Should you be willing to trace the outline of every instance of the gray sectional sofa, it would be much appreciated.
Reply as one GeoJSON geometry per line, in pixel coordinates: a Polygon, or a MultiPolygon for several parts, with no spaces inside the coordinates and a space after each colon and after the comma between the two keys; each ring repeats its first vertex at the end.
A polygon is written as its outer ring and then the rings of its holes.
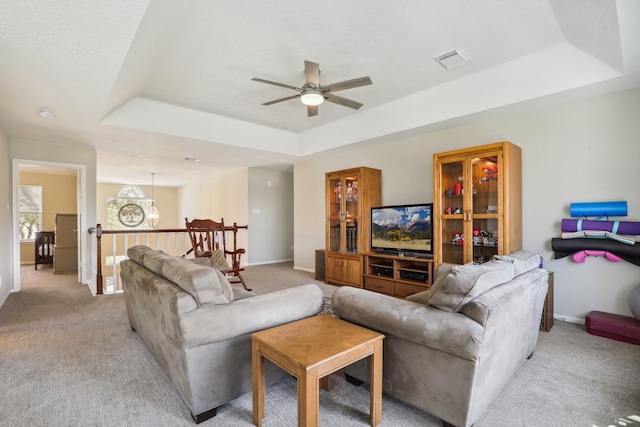
{"type": "MultiPolygon", "coordinates": [[[[325,295],[317,285],[309,284],[258,296],[239,287],[232,287],[218,270],[141,245],[128,249],[128,260],[121,262],[121,274],[127,311],[132,329],[136,331],[177,389],[197,423],[214,416],[219,406],[251,391],[251,333],[311,316],[321,312],[325,295]]],[[[289,375],[269,362],[266,366],[267,384],[273,383],[289,375]]]]}
{"type": "MultiPolygon", "coordinates": [[[[431,289],[403,300],[361,289],[342,287],[333,294],[333,309],[342,319],[385,333],[383,360],[383,391],[440,418],[444,424],[465,427],[472,425],[487,409],[516,371],[535,349],[548,282],[548,271],[538,268],[540,257],[524,250],[507,256],[495,257],[492,261],[479,265],[441,266],[431,289]]],[[[361,360],[345,369],[351,382],[369,381],[369,363],[361,360]]]]}

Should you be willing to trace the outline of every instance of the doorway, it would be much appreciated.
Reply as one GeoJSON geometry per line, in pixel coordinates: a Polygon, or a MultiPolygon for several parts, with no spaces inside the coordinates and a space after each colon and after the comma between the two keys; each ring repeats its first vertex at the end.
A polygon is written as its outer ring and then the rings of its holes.
{"type": "MultiPolygon", "coordinates": [[[[13,229],[17,231],[13,233],[13,278],[12,291],[16,292],[21,289],[21,237],[19,232],[20,226],[20,210],[19,197],[21,181],[21,172],[28,174],[46,174],[74,176],[75,181],[75,199],[75,203],[77,218],[77,262],[78,268],[77,279],[78,283],[87,284],[89,275],[85,249],[87,244],[86,231],[86,205],[85,201],[86,177],[86,167],[81,165],[18,159],[14,159],[12,168],[13,196],[13,229]]],[[[43,221],[44,224],[51,224],[50,217],[48,222],[43,221]]]]}

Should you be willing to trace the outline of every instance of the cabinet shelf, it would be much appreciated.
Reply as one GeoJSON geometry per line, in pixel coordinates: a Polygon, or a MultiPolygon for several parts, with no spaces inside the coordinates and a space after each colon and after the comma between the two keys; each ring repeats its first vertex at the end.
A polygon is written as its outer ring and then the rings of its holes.
{"type": "Polygon", "coordinates": [[[413,266],[411,267],[399,267],[399,269],[400,271],[417,272],[421,273],[428,272],[428,267],[424,266],[413,266]]]}
{"type": "Polygon", "coordinates": [[[405,257],[372,253],[366,253],[364,256],[365,265],[363,277],[364,288],[373,291],[386,294],[397,297],[403,298],[415,293],[421,292],[429,289],[432,283],[433,265],[433,259],[429,258],[405,257]]]}

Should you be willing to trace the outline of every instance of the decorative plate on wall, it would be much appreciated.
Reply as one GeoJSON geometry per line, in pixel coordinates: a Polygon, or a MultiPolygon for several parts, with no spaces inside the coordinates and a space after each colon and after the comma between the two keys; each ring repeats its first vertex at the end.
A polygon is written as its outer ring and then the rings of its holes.
{"type": "Polygon", "coordinates": [[[131,227],[136,227],[143,223],[145,218],[145,214],[143,209],[139,205],[132,203],[130,203],[123,206],[119,209],[118,216],[119,220],[124,226],[131,227]]]}

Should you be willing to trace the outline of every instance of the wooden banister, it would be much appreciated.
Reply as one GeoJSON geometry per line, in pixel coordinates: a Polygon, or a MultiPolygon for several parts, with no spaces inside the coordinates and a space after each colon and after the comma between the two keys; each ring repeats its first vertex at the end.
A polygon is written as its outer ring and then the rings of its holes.
{"type": "MultiPolygon", "coordinates": [[[[95,226],[88,229],[89,234],[95,233],[96,237],[96,294],[100,295],[104,294],[104,280],[102,270],[102,235],[145,235],[150,234],[187,233],[187,228],[177,229],[130,230],[104,230],[100,223],[95,226]]],[[[248,230],[248,225],[238,226],[235,222],[232,226],[225,226],[225,231],[233,232],[233,242],[234,252],[237,248],[237,233],[239,229],[243,229],[248,230]]],[[[185,257],[194,251],[192,248],[180,256],[185,257]]],[[[115,269],[115,260],[114,267],[115,269]]]]}

